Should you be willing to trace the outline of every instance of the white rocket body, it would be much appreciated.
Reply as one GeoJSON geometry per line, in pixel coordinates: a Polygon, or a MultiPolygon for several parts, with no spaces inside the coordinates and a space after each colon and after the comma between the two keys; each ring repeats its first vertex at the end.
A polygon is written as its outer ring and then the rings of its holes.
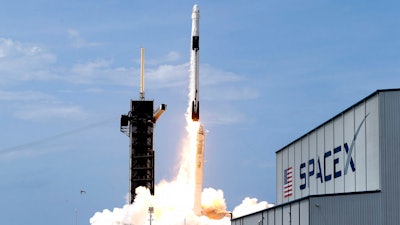
{"type": "MultiPolygon", "coordinates": [[[[190,66],[191,84],[190,90],[192,118],[192,121],[199,121],[199,22],[200,16],[198,6],[194,4],[192,12],[191,50],[190,66]]],[[[195,176],[194,199],[194,203],[193,210],[195,214],[199,216],[203,215],[201,204],[201,198],[203,187],[203,179],[204,157],[204,142],[205,138],[203,128],[201,124],[197,133],[196,144],[195,176]]]]}
{"type": "Polygon", "coordinates": [[[199,216],[203,214],[201,206],[201,198],[203,186],[203,181],[204,159],[204,146],[205,138],[204,131],[202,125],[200,125],[199,128],[197,135],[196,163],[195,166],[196,166],[195,171],[195,184],[194,207],[193,209],[195,214],[199,216]]]}
{"type": "Polygon", "coordinates": [[[191,60],[190,69],[191,73],[194,73],[195,79],[194,85],[191,89],[194,93],[191,94],[192,98],[192,120],[194,121],[198,121],[199,119],[199,21],[200,17],[199,10],[197,5],[193,5],[192,18],[192,27],[191,38],[192,36],[191,45],[191,60]]]}

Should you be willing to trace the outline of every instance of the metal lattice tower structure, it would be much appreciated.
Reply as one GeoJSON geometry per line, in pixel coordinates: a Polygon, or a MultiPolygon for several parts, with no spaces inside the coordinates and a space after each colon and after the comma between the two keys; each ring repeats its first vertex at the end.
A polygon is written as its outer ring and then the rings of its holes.
{"type": "Polygon", "coordinates": [[[153,148],[153,132],[156,121],[166,109],[166,105],[161,103],[160,107],[154,112],[154,101],[145,100],[144,95],[144,49],[142,49],[142,74],[141,83],[140,100],[131,100],[130,111],[126,114],[121,116],[120,130],[130,138],[130,203],[133,203],[135,196],[136,196],[135,189],[140,186],[148,188],[153,196],[154,195],[155,171],[155,152],[153,148]]]}

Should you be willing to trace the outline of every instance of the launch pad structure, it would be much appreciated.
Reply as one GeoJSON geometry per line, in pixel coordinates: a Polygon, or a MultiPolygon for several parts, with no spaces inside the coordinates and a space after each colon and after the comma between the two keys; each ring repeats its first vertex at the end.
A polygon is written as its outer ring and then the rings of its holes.
{"type": "Polygon", "coordinates": [[[153,148],[153,133],[155,124],[157,120],[166,109],[166,104],[161,104],[158,109],[154,111],[154,100],[145,100],[144,95],[144,50],[142,47],[141,52],[141,68],[141,83],[140,100],[131,100],[130,110],[127,114],[121,115],[120,127],[120,131],[128,136],[130,140],[130,177],[129,181],[130,187],[129,202],[132,204],[136,195],[135,190],[137,187],[142,186],[148,188],[153,196],[154,195],[155,189],[155,152],[153,148]]]}
{"type": "MultiPolygon", "coordinates": [[[[140,100],[131,100],[130,105],[130,110],[127,114],[121,115],[120,131],[125,134],[130,138],[130,188],[129,201],[132,205],[136,196],[135,189],[141,186],[150,190],[151,195],[154,195],[155,189],[155,152],[153,148],[153,133],[156,122],[161,115],[166,109],[166,104],[161,104],[159,108],[154,111],[154,101],[150,100],[145,100],[144,93],[144,50],[142,47],[141,52],[141,75],[140,96],[140,100]]],[[[199,29],[200,12],[198,6],[194,5],[192,10],[191,57],[191,61],[190,70],[194,80],[191,83],[191,100],[192,121],[196,122],[199,121],[199,29]]],[[[203,127],[200,125],[197,135],[196,167],[196,176],[194,208],[193,209],[197,215],[202,215],[201,202],[202,185],[203,181],[204,155],[204,134],[203,127]]]]}

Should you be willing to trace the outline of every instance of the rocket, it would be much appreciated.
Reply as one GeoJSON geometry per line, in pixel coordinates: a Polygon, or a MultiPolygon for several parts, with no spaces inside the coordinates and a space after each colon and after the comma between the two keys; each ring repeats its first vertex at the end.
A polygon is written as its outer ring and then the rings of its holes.
{"type": "Polygon", "coordinates": [[[201,204],[201,198],[203,185],[203,181],[204,159],[204,148],[205,136],[204,132],[203,127],[201,124],[197,133],[196,143],[196,157],[195,180],[194,201],[194,205],[193,209],[196,215],[200,216],[203,215],[201,204]]]}
{"type": "Polygon", "coordinates": [[[194,121],[198,121],[199,119],[199,21],[200,17],[199,10],[197,5],[193,5],[192,16],[192,28],[191,37],[192,35],[191,44],[191,60],[190,69],[191,73],[194,73],[194,86],[191,90],[195,92],[191,94],[192,100],[192,120],[194,121]]]}

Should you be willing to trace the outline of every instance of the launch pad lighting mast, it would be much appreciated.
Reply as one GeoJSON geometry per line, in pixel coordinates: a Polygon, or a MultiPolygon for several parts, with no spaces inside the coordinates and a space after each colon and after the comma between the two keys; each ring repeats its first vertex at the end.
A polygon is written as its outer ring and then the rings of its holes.
{"type": "Polygon", "coordinates": [[[142,47],[141,52],[141,77],[140,100],[131,100],[130,110],[127,114],[121,115],[120,131],[125,134],[130,138],[130,178],[129,182],[130,186],[130,193],[129,202],[132,204],[136,195],[135,189],[140,186],[147,187],[152,195],[154,195],[155,165],[155,152],[153,148],[153,131],[155,123],[161,115],[166,109],[166,104],[161,104],[155,112],[153,101],[145,100],[144,93],[144,50],[142,47]]]}
{"type": "Polygon", "coordinates": [[[144,48],[141,48],[141,78],[140,95],[140,100],[144,100],[145,98],[144,93],[145,95],[144,90],[144,48]]]}

